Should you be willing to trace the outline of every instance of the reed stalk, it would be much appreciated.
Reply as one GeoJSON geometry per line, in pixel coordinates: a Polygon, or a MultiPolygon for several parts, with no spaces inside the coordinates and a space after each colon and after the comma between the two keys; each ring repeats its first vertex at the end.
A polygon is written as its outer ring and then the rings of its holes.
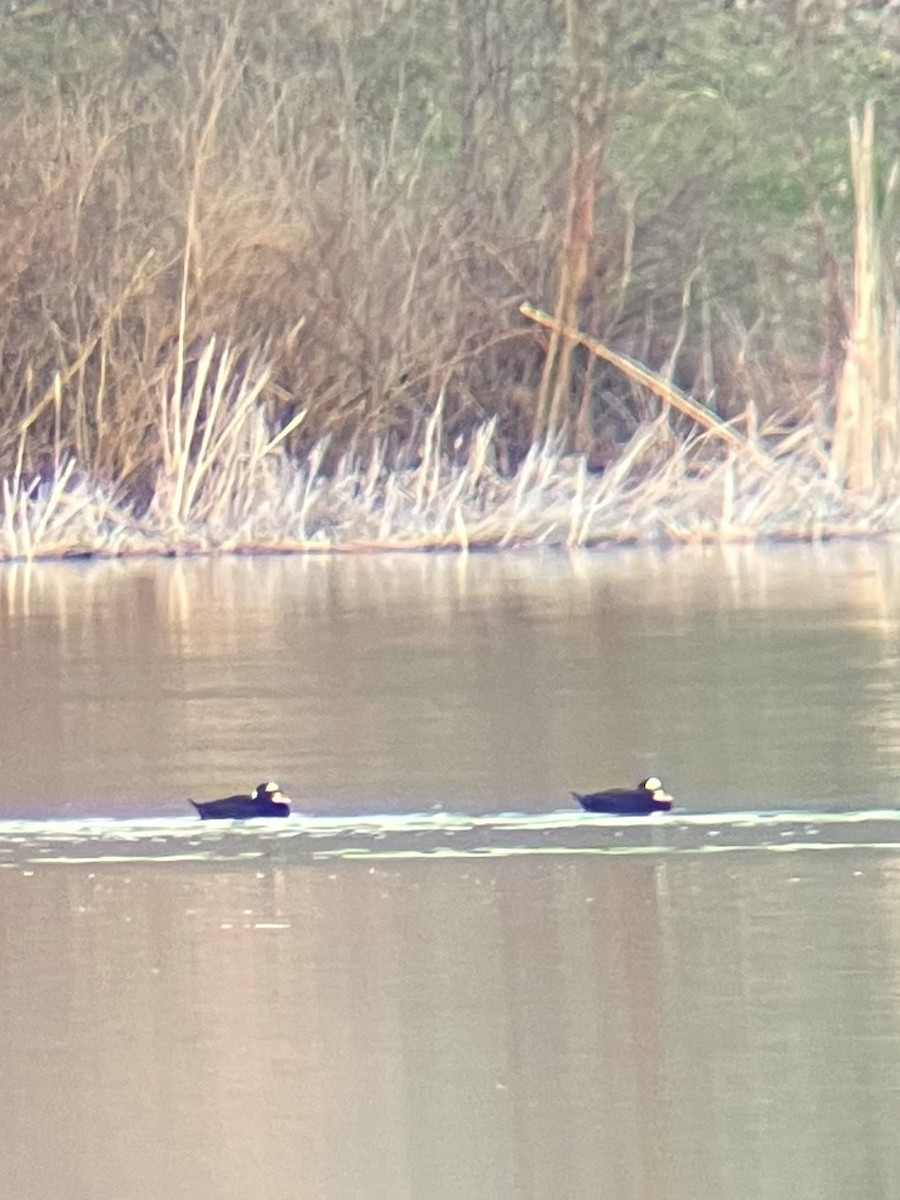
{"type": "Polygon", "coordinates": [[[612,350],[593,338],[526,302],[519,307],[523,315],[574,343],[583,345],[591,354],[616,366],[625,376],[661,399],[668,405],[690,417],[700,425],[731,445],[753,456],[765,471],[773,468],[767,455],[709,409],[689,397],[671,382],[625,355],[612,350]]]}
{"type": "Polygon", "coordinates": [[[875,104],[869,100],[864,107],[862,122],[852,116],[849,131],[855,210],[852,313],[844,362],[835,397],[833,435],[830,466],[834,477],[850,489],[867,493],[876,488],[891,490],[898,484],[898,447],[900,380],[900,360],[897,355],[896,300],[888,284],[889,275],[883,263],[882,228],[897,182],[898,170],[896,162],[888,174],[881,199],[881,216],[876,203],[875,104]]]}
{"type": "Polygon", "coordinates": [[[832,457],[835,476],[850,487],[868,491],[873,487],[876,475],[875,412],[879,389],[879,349],[881,320],[879,286],[878,232],[874,202],[874,107],[870,101],[864,108],[862,126],[855,116],[850,119],[851,164],[855,201],[855,230],[852,314],[849,339],[835,401],[835,422],[832,457]]]}

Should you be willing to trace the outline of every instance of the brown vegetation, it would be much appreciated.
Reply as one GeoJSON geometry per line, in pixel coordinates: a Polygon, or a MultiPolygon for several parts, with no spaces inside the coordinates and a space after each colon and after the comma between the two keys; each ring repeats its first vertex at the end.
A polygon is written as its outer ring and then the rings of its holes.
{"type": "MultiPolygon", "coordinates": [[[[655,504],[723,470],[753,475],[766,493],[795,453],[797,484],[776,504],[785,519],[818,470],[823,489],[861,488],[882,517],[898,473],[898,370],[888,207],[894,181],[875,154],[871,107],[854,135],[852,184],[841,107],[859,86],[893,103],[896,73],[880,76],[863,7],[821,0],[787,12],[693,0],[678,6],[569,1],[550,13],[506,0],[400,0],[385,6],[260,4],[25,5],[0,15],[0,36],[12,85],[0,94],[0,476],[6,477],[3,553],[32,554],[58,517],[94,514],[73,547],[265,545],[306,542],[316,488],[377,500],[371,518],[317,517],[316,541],[469,544],[519,538],[523,506],[503,500],[483,528],[470,509],[557,464],[562,491],[586,472],[548,527],[569,544],[679,530],[689,516],[598,521],[613,480],[647,500],[646,476],[665,472],[655,504]],[[397,491],[434,524],[397,532],[397,491]],[[542,327],[519,313],[526,300],[554,314],[542,327]],[[267,488],[293,496],[286,509],[267,488]]],[[[838,496],[835,523],[859,525],[857,517],[838,496]]],[[[793,523],[802,533],[824,518],[798,509],[793,523]]]]}

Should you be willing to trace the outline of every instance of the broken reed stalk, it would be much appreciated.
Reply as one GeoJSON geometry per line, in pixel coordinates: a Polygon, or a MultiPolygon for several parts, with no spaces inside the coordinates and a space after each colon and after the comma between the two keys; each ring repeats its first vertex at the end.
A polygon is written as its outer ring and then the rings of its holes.
{"type": "Polygon", "coordinates": [[[520,312],[529,319],[572,341],[582,345],[591,353],[621,370],[628,378],[646,388],[670,406],[690,417],[703,427],[735,448],[749,455],[769,473],[777,470],[771,458],[706,407],[693,400],[675,386],[628,357],[610,349],[594,339],[526,302],[520,305],[520,312]]]}

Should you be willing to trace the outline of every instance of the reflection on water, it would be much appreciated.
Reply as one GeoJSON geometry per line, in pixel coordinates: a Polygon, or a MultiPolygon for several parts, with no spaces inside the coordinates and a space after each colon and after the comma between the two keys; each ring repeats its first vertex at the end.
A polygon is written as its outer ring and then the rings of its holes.
{"type": "Polygon", "coordinates": [[[29,1200],[524,1200],[895,1200],[900,1193],[900,694],[900,554],[891,547],[851,546],[685,552],[63,564],[0,569],[0,1175],[3,1195],[29,1200]],[[296,819],[247,825],[193,821],[182,799],[228,793],[274,775],[302,801],[296,819]],[[632,822],[578,814],[566,792],[624,782],[660,773],[684,811],[632,822]]]}
{"type": "Polygon", "coordinates": [[[191,818],[130,820],[89,818],[48,821],[0,821],[0,870],[20,870],[50,864],[130,862],[187,863],[277,862],[475,858],[551,855],[658,856],[685,853],[792,852],[799,849],[840,850],[857,847],[900,852],[900,811],[881,808],[864,811],[803,811],[763,813],[668,813],[645,817],[618,817],[567,811],[536,815],[516,813],[484,815],[437,812],[384,815],[197,822],[191,818]]]}
{"type": "Polygon", "coordinates": [[[688,809],[896,804],[900,791],[900,673],[897,669],[900,608],[900,554],[893,546],[849,546],[580,554],[281,558],[12,566],[0,569],[0,761],[6,815],[183,813],[185,797],[227,794],[273,775],[312,812],[402,811],[439,805],[475,812],[553,809],[567,802],[568,791],[627,783],[656,772],[688,809]]]}
{"type": "Polygon", "coordinates": [[[192,1200],[382,1198],[481,1199],[612,1196],[620,1200],[877,1200],[900,1195],[900,1144],[895,1129],[900,1078],[900,856],[858,850],[816,854],[621,859],[609,857],[355,864],[58,866],[0,873],[0,930],[4,966],[0,1109],[4,1194],[36,1200],[168,1197],[192,1200]]]}

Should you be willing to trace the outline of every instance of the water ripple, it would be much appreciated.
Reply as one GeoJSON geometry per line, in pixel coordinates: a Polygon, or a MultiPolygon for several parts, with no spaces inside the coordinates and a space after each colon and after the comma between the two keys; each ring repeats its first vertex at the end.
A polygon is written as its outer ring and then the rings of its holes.
{"type": "Polygon", "coordinates": [[[853,848],[900,851],[900,809],[870,809],[853,811],[817,811],[676,813],[634,818],[585,814],[570,810],[540,814],[510,812],[476,816],[443,811],[359,816],[293,816],[289,819],[200,823],[192,818],[0,820],[0,870],[48,864],[147,862],[252,862],[267,858],[284,861],[416,859],[530,855],[717,853],[752,850],[777,851],[853,848]]]}

